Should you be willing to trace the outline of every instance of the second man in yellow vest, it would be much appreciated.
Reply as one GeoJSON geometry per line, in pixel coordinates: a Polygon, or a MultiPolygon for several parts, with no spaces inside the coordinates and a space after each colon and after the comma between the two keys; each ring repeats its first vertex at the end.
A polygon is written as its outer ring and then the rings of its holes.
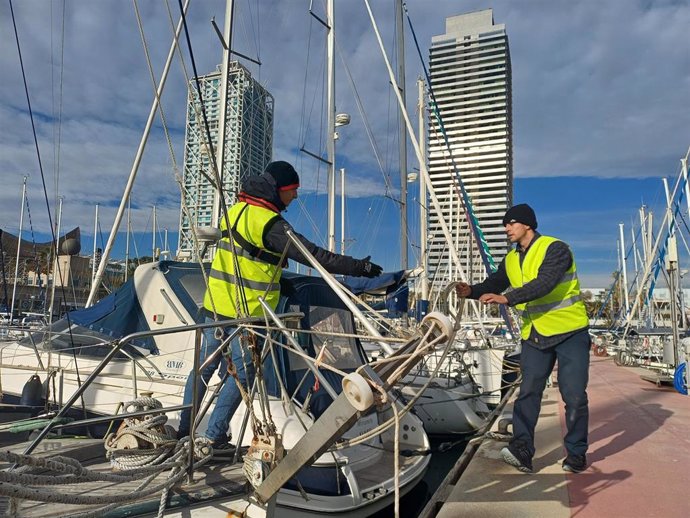
{"type": "Polygon", "coordinates": [[[567,432],[564,439],[566,456],[562,466],[565,471],[577,473],[586,469],[586,453],[588,446],[588,400],[586,390],[588,379],[590,340],[588,329],[589,320],[581,296],[575,260],[568,246],[563,241],[536,233],[537,221],[534,211],[528,204],[512,206],[506,213],[503,220],[508,239],[517,246],[507,254],[497,270],[481,283],[472,286],[461,282],[457,288],[458,296],[477,299],[485,303],[506,304],[514,307],[520,312],[522,345],[520,363],[522,378],[518,397],[513,408],[513,437],[509,445],[501,451],[504,461],[524,472],[533,472],[532,459],[535,453],[534,432],[540,411],[543,392],[557,359],[558,363],[558,386],[565,405],[567,432]]]}

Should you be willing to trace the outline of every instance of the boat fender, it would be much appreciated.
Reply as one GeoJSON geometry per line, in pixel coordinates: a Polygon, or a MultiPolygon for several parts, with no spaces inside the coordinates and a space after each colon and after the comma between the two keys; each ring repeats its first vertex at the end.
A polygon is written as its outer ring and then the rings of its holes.
{"type": "Polygon", "coordinates": [[[36,374],[33,374],[25,384],[22,390],[20,401],[20,405],[31,406],[43,406],[43,400],[42,395],[43,389],[40,377],[36,374]]]}

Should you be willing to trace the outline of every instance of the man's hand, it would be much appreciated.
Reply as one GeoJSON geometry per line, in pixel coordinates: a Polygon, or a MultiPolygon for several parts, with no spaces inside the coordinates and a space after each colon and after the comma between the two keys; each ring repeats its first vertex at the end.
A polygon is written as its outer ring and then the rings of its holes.
{"type": "Polygon", "coordinates": [[[470,296],[472,292],[470,285],[464,282],[459,282],[456,286],[456,293],[458,297],[462,298],[466,298],[470,296]]]}
{"type": "Polygon", "coordinates": [[[370,278],[378,277],[382,272],[382,267],[370,261],[371,256],[367,256],[366,258],[360,260],[361,266],[358,275],[370,278]]]}
{"type": "Polygon", "coordinates": [[[479,301],[488,304],[507,304],[508,300],[505,296],[498,294],[488,293],[480,296],[479,301]]]}

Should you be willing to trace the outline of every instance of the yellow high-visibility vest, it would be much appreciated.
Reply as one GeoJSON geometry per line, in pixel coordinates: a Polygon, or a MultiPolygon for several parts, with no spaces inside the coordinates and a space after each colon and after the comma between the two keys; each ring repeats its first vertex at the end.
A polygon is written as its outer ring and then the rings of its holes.
{"type": "MultiPolygon", "coordinates": [[[[573,257],[572,264],[552,291],[544,296],[529,302],[515,305],[521,316],[521,337],[528,340],[533,325],[541,336],[551,336],[577,330],[586,327],[589,322],[585,306],[581,298],[579,281],[577,276],[576,265],[573,257]]],[[[545,257],[548,246],[558,240],[552,237],[541,236],[529,247],[521,266],[518,252],[514,249],[507,254],[505,261],[506,272],[512,288],[519,288],[536,278],[540,267],[545,257]]]]}
{"type": "Polygon", "coordinates": [[[204,306],[208,311],[215,312],[227,317],[234,318],[244,316],[263,316],[263,311],[257,297],[262,296],[272,309],[277,308],[280,292],[280,279],[282,271],[279,255],[267,250],[263,242],[264,228],[281,215],[269,209],[239,201],[227,212],[231,230],[228,230],[226,218],[222,218],[220,228],[224,237],[218,242],[208,281],[208,286],[204,298],[204,306]],[[231,239],[234,243],[238,272],[233,257],[231,239]],[[240,235],[236,239],[232,237],[232,228],[240,235]]]}

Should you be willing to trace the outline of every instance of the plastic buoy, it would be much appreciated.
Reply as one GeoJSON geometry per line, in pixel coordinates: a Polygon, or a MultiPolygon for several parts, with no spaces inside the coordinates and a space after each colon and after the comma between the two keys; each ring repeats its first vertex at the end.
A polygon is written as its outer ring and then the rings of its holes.
{"type": "Polygon", "coordinates": [[[352,406],[359,411],[365,411],[373,405],[374,401],[373,393],[371,387],[364,378],[364,377],[357,373],[353,372],[346,375],[342,382],[343,391],[352,406]]]}
{"type": "Polygon", "coordinates": [[[23,387],[19,405],[32,406],[43,406],[43,401],[42,395],[43,389],[40,378],[37,374],[33,374],[23,387]]]}

